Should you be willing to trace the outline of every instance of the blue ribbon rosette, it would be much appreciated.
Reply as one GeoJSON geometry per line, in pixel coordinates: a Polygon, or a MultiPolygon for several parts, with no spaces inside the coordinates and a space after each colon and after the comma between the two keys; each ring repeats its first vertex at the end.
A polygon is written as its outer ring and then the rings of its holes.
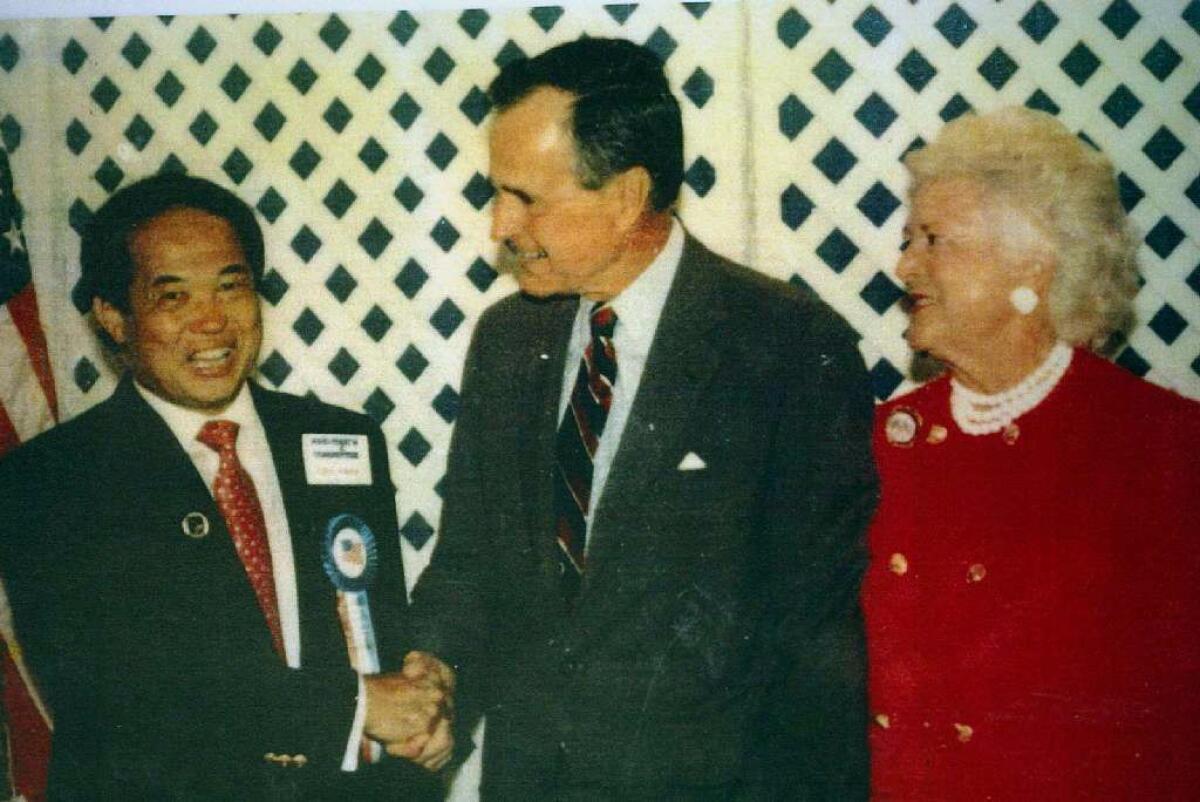
{"type": "Polygon", "coordinates": [[[351,514],[338,514],[327,523],[323,549],[323,567],[337,591],[337,606],[352,668],[360,674],[374,674],[380,671],[378,651],[370,613],[367,591],[378,572],[378,555],[375,537],[363,519],[351,514]]]}

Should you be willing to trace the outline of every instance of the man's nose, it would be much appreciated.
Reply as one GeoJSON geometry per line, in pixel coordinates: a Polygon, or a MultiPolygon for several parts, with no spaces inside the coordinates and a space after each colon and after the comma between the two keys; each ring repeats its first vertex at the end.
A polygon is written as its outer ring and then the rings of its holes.
{"type": "Polygon", "coordinates": [[[523,212],[518,201],[508,196],[504,193],[499,193],[493,200],[490,236],[493,241],[500,243],[515,236],[520,230],[523,212]]]}
{"type": "Polygon", "coordinates": [[[195,332],[204,333],[212,333],[222,331],[228,322],[227,312],[221,300],[214,293],[196,297],[194,313],[188,323],[188,327],[195,332]]]}

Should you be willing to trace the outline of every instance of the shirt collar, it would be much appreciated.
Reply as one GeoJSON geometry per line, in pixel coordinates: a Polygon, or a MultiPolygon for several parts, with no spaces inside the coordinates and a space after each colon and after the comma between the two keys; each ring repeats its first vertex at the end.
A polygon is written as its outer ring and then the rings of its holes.
{"type": "MultiPolygon", "coordinates": [[[[678,220],[673,218],[670,232],[666,243],[647,268],[620,293],[609,302],[618,317],[620,333],[614,336],[629,337],[648,345],[652,338],[684,250],[685,235],[682,225],[678,220]]],[[[590,314],[591,305],[585,306],[590,314]]]]}
{"type": "Polygon", "coordinates": [[[190,447],[203,425],[210,420],[228,420],[237,423],[242,428],[254,425],[258,420],[248,384],[244,382],[237,395],[227,408],[219,414],[211,414],[200,410],[184,407],[166,400],[150,391],[135,381],[133,385],[154,411],[162,417],[177,439],[186,449],[190,447]]]}

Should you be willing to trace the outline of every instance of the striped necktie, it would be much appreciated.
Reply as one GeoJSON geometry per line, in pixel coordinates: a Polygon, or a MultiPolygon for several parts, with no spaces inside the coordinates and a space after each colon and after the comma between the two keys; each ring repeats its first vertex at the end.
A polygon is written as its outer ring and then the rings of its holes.
{"type": "Polygon", "coordinates": [[[556,531],[563,591],[569,604],[578,596],[585,563],[587,516],[592,506],[593,459],[605,426],[617,376],[616,354],[612,339],[617,320],[616,312],[610,306],[596,305],[590,316],[591,338],[583,353],[568,407],[559,426],[556,444],[556,470],[555,493],[556,531]]]}

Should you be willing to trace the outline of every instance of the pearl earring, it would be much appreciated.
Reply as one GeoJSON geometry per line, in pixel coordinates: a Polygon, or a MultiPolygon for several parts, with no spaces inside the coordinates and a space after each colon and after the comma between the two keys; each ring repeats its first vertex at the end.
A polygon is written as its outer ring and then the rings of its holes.
{"type": "Polygon", "coordinates": [[[1039,302],[1039,297],[1033,289],[1026,285],[1022,285],[1013,289],[1010,294],[1009,299],[1014,308],[1022,315],[1029,315],[1035,310],[1039,302]]]}

